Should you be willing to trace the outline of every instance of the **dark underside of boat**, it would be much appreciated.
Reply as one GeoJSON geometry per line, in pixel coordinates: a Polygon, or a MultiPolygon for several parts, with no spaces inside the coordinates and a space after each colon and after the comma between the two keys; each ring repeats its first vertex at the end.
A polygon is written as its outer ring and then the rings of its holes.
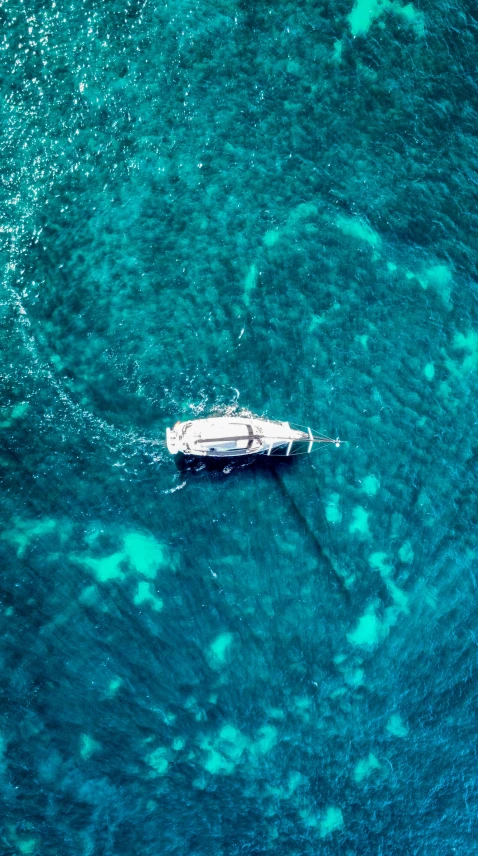
{"type": "Polygon", "coordinates": [[[234,469],[253,466],[256,468],[268,468],[280,466],[290,466],[293,461],[297,456],[293,455],[287,457],[284,453],[284,449],[280,449],[270,455],[263,453],[231,455],[223,455],[219,457],[205,456],[198,456],[190,454],[178,453],[175,457],[176,466],[181,471],[200,471],[204,470],[213,471],[224,471],[227,473],[234,469]]]}

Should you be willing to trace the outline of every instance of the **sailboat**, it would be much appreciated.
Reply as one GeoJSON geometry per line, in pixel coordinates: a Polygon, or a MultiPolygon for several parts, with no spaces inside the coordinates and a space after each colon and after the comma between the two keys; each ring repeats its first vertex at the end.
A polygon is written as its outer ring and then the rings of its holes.
{"type": "Polygon", "coordinates": [[[175,423],[174,428],[166,428],[166,443],[168,451],[173,455],[180,454],[202,458],[232,458],[261,455],[279,455],[290,456],[294,454],[309,453],[320,444],[328,443],[339,447],[342,441],[322,435],[308,427],[303,428],[286,421],[277,421],[247,413],[242,415],[216,416],[175,423]]]}

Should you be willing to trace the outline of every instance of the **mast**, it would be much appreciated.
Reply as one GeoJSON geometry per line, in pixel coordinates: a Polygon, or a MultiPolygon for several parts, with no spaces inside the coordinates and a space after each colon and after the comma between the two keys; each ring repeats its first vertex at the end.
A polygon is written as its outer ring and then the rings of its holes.
{"type": "MultiPolygon", "coordinates": [[[[308,452],[309,454],[314,443],[331,443],[338,447],[343,443],[339,438],[319,437],[315,437],[309,427],[308,433],[299,438],[287,436],[275,437],[265,436],[261,434],[245,434],[221,437],[201,438],[197,441],[199,444],[208,443],[235,442],[234,441],[246,440],[250,441],[255,439],[263,441],[271,448],[273,444],[278,443],[291,447],[293,443],[299,443],[308,442],[308,452]]],[[[291,454],[288,450],[287,454],[291,454]]]]}

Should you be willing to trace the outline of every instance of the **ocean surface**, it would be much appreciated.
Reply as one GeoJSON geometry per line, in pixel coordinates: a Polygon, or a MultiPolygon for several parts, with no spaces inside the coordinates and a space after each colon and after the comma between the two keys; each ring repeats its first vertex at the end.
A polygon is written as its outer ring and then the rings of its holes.
{"type": "Polygon", "coordinates": [[[478,243],[478,13],[471,0],[331,0],[267,3],[262,0],[4,0],[0,5],[1,122],[0,229],[1,290],[0,767],[0,855],[54,856],[471,856],[478,853],[477,257],[478,243]],[[272,466],[178,467],[164,446],[165,429],[177,420],[244,410],[305,424],[347,443],[272,466]]]}

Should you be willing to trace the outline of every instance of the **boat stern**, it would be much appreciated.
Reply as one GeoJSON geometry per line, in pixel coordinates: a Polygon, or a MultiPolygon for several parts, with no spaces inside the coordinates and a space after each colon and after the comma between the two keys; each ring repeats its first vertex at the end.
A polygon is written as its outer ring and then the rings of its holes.
{"type": "Polygon", "coordinates": [[[181,449],[180,435],[178,430],[181,423],[176,423],[174,427],[166,429],[166,442],[167,448],[170,454],[174,455],[178,453],[181,449]]]}

